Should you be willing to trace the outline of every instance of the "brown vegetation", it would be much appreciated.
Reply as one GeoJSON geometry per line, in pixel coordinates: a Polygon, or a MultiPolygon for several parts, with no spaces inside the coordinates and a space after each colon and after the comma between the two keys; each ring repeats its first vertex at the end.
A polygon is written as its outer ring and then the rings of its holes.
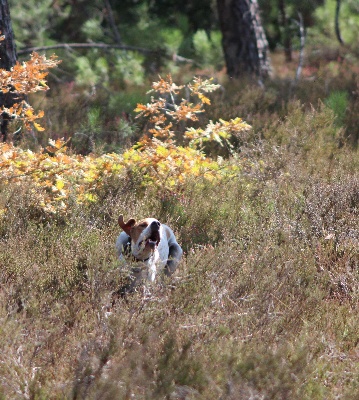
{"type": "Polygon", "coordinates": [[[226,99],[213,97],[214,110],[210,119],[242,117],[255,128],[235,138],[236,153],[225,162],[240,167],[236,174],[215,183],[198,176],[187,180],[178,191],[163,190],[153,185],[144,190],[140,179],[129,181],[128,176],[120,174],[97,189],[97,202],[73,205],[72,212],[59,219],[45,218],[32,203],[35,186],[0,182],[0,398],[147,399],[354,399],[359,390],[358,378],[359,234],[359,164],[358,151],[349,139],[355,136],[351,129],[357,98],[349,99],[348,111],[341,115],[341,102],[348,101],[339,96],[320,103],[322,86],[315,82],[302,82],[291,97],[279,83],[264,90],[253,86],[232,87],[225,92],[226,99]],[[124,298],[114,296],[128,273],[119,269],[113,245],[118,233],[117,218],[121,213],[138,217],[155,216],[172,227],[186,253],[174,279],[160,281],[150,288],[150,295],[141,290],[124,298]],[[313,103],[304,103],[304,92],[313,103]]]}

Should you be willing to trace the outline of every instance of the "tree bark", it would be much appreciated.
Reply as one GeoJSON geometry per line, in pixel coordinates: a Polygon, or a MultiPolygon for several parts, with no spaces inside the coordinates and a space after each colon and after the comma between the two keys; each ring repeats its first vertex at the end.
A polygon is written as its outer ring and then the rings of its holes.
{"type": "Polygon", "coordinates": [[[217,0],[218,11],[221,31],[222,31],[222,44],[227,68],[227,72],[230,77],[236,78],[244,74],[249,74],[254,75],[260,78],[264,78],[268,76],[271,70],[269,56],[268,44],[264,30],[261,22],[257,0],[217,0]]]}
{"type": "Polygon", "coordinates": [[[5,35],[5,39],[0,44],[0,68],[4,69],[9,70],[15,65],[17,59],[16,55],[16,51],[14,37],[11,23],[10,12],[7,0],[0,0],[0,27],[1,35],[5,35]]]}
{"type": "MultiPolygon", "coordinates": [[[[10,70],[15,64],[17,59],[16,50],[13,32],[11,23],[10,12],[7,0],[0,0],[0,27],[1,35],[5,36],[4,40],[0,42],[0,68],[10,70]]],[[[5,106],[10,107],[17,101],[18,95],[12,92],[4,94],[0,92],[0,107],[5,106]]],[[[9,117],[6,113],[2,113],[0,117],[0,123],[1,137],[2,141],[6,141],[7,137],[7,130],[9,121],[9,117]]]]}

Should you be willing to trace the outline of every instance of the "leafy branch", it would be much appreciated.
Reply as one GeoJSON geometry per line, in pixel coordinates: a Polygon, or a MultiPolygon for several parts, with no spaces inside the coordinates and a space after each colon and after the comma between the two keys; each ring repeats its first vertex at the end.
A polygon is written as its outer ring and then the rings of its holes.
{"type": "MultiPolygon", "coordinates": [[[[208,95],[219,87],[210,80],[195,78],[189,85],[178,85],[172,81],[171,76],[153,83],[150,92],[154,94],[148,104],[138,104],[135,111],[141,116],[148,119],[151,126],[137,143],[122,154],[105,154],[99,157],[92,154],[84,157],[67,152],[67,142],[62,139],[51,140],[46,148],[36,153],[18,148],[9,143],[0,143],[0,181],[4,184],[30,188],[34,206],[49,215],[70,213],[72,203],[86,203],[98,201],[100,191],[104,188],[108,179],[124,177],[137,180],[143,188],[154,187],[164,192],[180,191],[189,179],[199,178],[214,182],[234,176],[241,168],[240,160],[236,159],[235,163],[220,158],[215,159],[205,155],[202,149],[203,143],[213,141],[221,146],[228,145],[232,137],[251,128],[239,118],[228,121],[221,120],[207,124],[204,128],[186,128],[184,135],[189,144],[183,147],[176,142],[175,127],[177,122],[198,121],[198,114],[205,111],[205,106],[212,104],[208,95]],[[191,94],[185,98],[186,93],[191,94]]],[[[37,88],[39,81],[33,78],[32,84],[25,88],[30,91],[37,88]]],[[[16,84],[16,74],[11,76],[12,84],[16,84]]],[[[6,210],[0,210],[0,215],[6,215],[6,210]]],[[[42,72],[37,77],[43,79],[42,72]]]]}
{"type": "MultiPolygon", "coordinates": [[[[40,91],[44,91],[49,89],[45,80],[48,74],[48,69],[56,67],[60,63],[53,54],[49,59],[34,52],[29,60],[22,63],[17,62],[10,70],[0,69],[0,90],[3,94],[10,93],[18,94],[19,97],[40,91]]],[[[44,114],[42,110],[36,114],[31,106],[25,100],[21,100],[10,107],[3,106],[0,111],[7,114],[11,118],[22,120],[28,129],[31,123],[39,131],[45,130],[35,120],[43,117],[44,114]]]]}
{"type": "MultiPolygon", "coordinates": [[[[221,85],[212,83],[213,79],[203,79],[196,76],[190,84],[178,86],[172,81],[172,77],[169,74],[166,79],[162,79],[152,84],[152,89],[147,93],[156,93],[159,97],[151,96],[151,102],[147,104],[138,104],[135,111],[139,113],[137,118],[141,116],[146,117],[153,126],[149,131],[156,138],[168,143],[172,143],[175,132],[170,129],[173,127],[173,122],[190,121],[198,122],[198,115],[205,112],[204,106],[212,104],[207,94],[217,90],[221,85]],[[176,98],[180,95],[181,91],[188,92],[190,96],[187,97],[197,98],[197,102],[188,98],[182,98],[177,105],[176,98]]],[[[204,129],[200,128],[196,129],[187,127],[183,135],[189,142],[189,147],[201,150],[206,142],[214,141],[221,146],[226,145],[228,149],[232,149],[231,138],[238,135],[242,132],[252,128],[240,118],[236,118],[229,121],[225,121],[221,119],[215,123],[211,121],[204,129]]],[[[146,141],[145,145],[149,145],[146,141]]]]}

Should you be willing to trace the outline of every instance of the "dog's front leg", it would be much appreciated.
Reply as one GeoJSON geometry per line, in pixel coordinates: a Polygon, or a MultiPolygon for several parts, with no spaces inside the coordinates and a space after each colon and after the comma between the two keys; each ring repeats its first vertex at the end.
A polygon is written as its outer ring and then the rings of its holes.
{"type": "Polygon", "coordinates": [[[157,272],[158,256],[155,251],[155,253],[151,255],[150,259],[148,261],[148,273],[147,277],[148,281],[153,282],[155,281],[157,272]]]}
{"type": "Polygon", "coordinates": [[[142,283],[146,276],[145,275],[144,267],[142,266],[138,266],[140,267],[134,267],[131,269],[131,273],[130,277],[131,283],[130,285],[132,290],[139,286],[142,283]]]}

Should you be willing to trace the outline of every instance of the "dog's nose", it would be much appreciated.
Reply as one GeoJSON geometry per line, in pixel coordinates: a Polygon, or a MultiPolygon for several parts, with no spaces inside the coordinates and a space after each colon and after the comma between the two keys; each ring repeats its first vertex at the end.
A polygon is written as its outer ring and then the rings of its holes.
{"type": "Polygon", "coordinates": [[[155,230],[159,230],[160,226],[160,222],[156,221],[153,221],[151,224],[151,229],[155,230]]]}

